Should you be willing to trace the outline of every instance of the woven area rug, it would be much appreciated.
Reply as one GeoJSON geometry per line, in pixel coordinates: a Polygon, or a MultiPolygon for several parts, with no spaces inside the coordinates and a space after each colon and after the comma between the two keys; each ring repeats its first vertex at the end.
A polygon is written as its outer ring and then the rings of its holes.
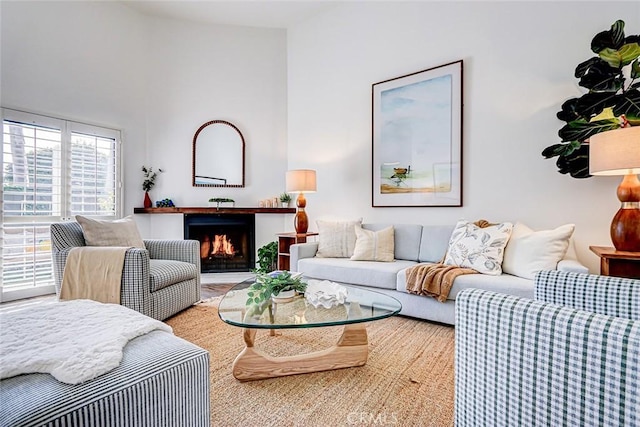
{"type": "MultiPolygon", "coordinates": [[[[231,369],[234,359],[243,348],[242,329],[225,324],[219,319],[216,306],[218,298],[190,308],[167,320],[176,335],[210,351],[211,426],[339,426],[367,425],[426,426],[453,426],[454,366],[454,328],[398,316],[368,323],[369,357],[366,366],[240,383],[232,376],[231,369]]],[[[292,355],[323,349],[335,344],[342,330],[342,326],[281,331],[281,335],[270,337],[268,331],[257,331],[256,347],[274,356],[292,355]]]]}

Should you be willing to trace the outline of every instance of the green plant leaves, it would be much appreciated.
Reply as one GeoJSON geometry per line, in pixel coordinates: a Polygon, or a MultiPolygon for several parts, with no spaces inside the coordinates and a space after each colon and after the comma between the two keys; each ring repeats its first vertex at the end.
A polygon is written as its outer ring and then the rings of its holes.
{"type": "Polygon", "coordinates": [[[624,44],[620,49],[606,48],[600,51],[599,54],[600,58],[607,62],[612,67],[621,68],[632,63],[640,54],[640,45],[637,43],[624,44]]]}
{"type": "Polygon", "coordinates": [[[634,88],[623,93],[615,97],[615,105],[613,108],[613,113],[617,116],[623,115],[636,117],[640,116],[640,91],[638,88],[634,88]]]}
{"type": "Polygon", "coordinates": [[[608,119],[604,120],[600,120],[592,122],[574,121],[569,123],[560,129],[558,133],[562,140],[563,141],[583,141],[600,132],[616,129],[620,127],[619,119],[608,119]]]}
{"type": "Polygon", "coordinates": [[[621,20],[617,20],[611,27],[610,29],[599,33],[592,39],[591,45],[591,49],[594,53],[598,54],[604,49],[608,48],[617,50],[622,46],[625,40],[624,29],[625,23],[621,20]]]}
{"type": "Polygon", "coordinates": [[[576,70],[576,77],[580,78],[579,85],[588,89],[598,91],[610,91],[615,92],[619,90],[622,86],[624,79],[620,73],[619,69],[611,67],[607,62],[599,58],[591,58],[586,68],[579,66],[576,70]],[[578,75],[580,70],[581,75],[578,75]]]}

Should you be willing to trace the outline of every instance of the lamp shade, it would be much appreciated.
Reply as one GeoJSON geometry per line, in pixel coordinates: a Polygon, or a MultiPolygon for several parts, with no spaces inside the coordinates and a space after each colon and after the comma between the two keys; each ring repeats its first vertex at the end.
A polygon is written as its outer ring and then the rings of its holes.
{"type": "Polygon", "coordinates": [[[316,192],[316,170],[300,169],[298,170],[291,170],[286,172],[286,192],[307,193],[316,192]]]}
{"type": "Polygon", "coordinates": [[[640,174],[640,126],[633,126],[599,133],[591,137],[589,141],[589,170],[591,175],[617,175],[640,174]]]}

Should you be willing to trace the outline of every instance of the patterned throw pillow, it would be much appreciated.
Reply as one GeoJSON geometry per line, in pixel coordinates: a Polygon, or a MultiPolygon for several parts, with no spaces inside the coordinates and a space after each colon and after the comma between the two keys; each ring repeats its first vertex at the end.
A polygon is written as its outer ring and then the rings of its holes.
{"type": "Polygon", "coordinates": [[[121,219],[112,221],[106,220],[98,220],[76,215],[76,221],[82,226],[85,242],[87,246],[108,246],[129,247],[146,248],[137,228],[135,221],[131,215],[121,219]]]}
{"type": "Polygon", "coordinates": [[[361,225],[362,219],[351,221],[337,221],[317,220],[316,223],[318,227],[318,250],[315,257],[324,258],[348,258],[352,256],[355,248],[356,238],[355,227],[361,225]]]}
{"type": "Polygon", "coordinates": [[[484,274],[493,275],[499,275],[503,272],[501,266],[504,254],[504,249],[509,239],[513,227],[512,223],[503,223],[489,226],[482,228],[468,221],[462,220],[457,223],[451,236],[444,264],[470,268],[484,274]]]}
{"type": "Polygon", "coordinates": [[[394,230],[393,225],[378,231],[373,231],[364,229],[355,225],[356,240],[354,253],[350,260],[394,262],[394,230]]]}

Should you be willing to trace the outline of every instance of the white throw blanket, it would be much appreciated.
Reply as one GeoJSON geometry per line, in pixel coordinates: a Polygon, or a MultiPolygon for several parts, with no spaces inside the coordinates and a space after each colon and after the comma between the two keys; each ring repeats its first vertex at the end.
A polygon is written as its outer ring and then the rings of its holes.
{"type": "Polygon", "coordinates": [[[160,330],[172,333],[170,326],[123,306],[112,304],[105,304],[87,300],[73,300],[32,307],[17,311],[0,313],[0,379],[31,373],[49,373],[59,381],[70,384],[76,384],[92,379],[117,367],[121,362],[123,355],[123,349],[130,340],[154,330],[160,330]]]}

